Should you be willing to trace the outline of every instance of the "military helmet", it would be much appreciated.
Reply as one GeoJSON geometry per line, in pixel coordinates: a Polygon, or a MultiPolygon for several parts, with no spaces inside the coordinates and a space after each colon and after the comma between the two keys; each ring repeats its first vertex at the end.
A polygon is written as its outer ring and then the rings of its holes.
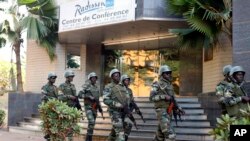
{"type": "Polygon", "coordinates": [[[231,77],[234,73],[239,72],[243,72],[245,75],[245,73],[244,69],[240,66],[236,66],[232,67],[232,69],[230,71],[230,75],[231,77]]]}
{"type": "Polygon", "coordinates": [[[232,69],[232,66],[231,65],[227,65],[223,67],[223,74],[224,76],[228,74],[229,72],[230,74],[230,70],[232,69]]]}
{"type": "Polygon", "coordinates": [[[66,78],[70,76],[75,76],[74,72],[71,70],[66,71],[64,74],[65,79],[66,78]]]}
{"type": "Polygon", "coordinates": [[[158,74],[161,75],[162,75],[163,72],[171,72],[172,71],[169,66],[165,65],[161,66],[160,66],[158,74]]]}
{"type": "Polygon", "coordinates": [[[130,77],[126,74],[125,74],[121,76],[121,80],[122,82],[126,79],[130,79],[130,77]]]}
{"type": "Polygon", "coordinates": [[[57,76],[54,72],[50,72],[49,74],[48,72],[48,79],[50,79],[52,77],[57,77],[57,76]]]}
{"type": "Polygon", "coordinates": [[[120,71],[117,69],[112,69],[109,74],[110,79],[114,73],[119,73],[120,75],[120,71]]]}
{"type": "Polygon", "coordinates": [[[88,79],[92,78],[90,77],[94,77],[98,78],[95,72],[92,72],[88,75],[88,79]]]}

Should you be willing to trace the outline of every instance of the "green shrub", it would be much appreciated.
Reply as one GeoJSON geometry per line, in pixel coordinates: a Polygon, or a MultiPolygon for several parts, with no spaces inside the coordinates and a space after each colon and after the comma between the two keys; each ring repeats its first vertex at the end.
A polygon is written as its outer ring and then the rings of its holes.
{"type": "Polygon", "coordinates": [[[5,112],[4,111],[0,109],[0,128],[3,126],[5,117],[5,112]]]}
{"type": "Polygon", "coordinates": [[[39,105],[39,111],[42,122],[41,124],[42,130],[44,133],[50,135],[51,140],[54,141],[64,141],[66,137],[69,132],[73,132],[75,134],[79,134],[80,132],[80,127],[78,124],[79,121],[82,113],[75,108],[72,108],[66,105],[67,104],[58,100],[56,100],[52,99],[47,102],[39,105]]]}
{"type": "Polygon", "coordinates": [[[250,125],[250,106],[248,106],[248,109],[246,111],[242,110],[240,110],[241,114],[241,118],[231,117],[230,118],[228,114],[224,115],[223,115],[219,118],[217,118],[217,122],[216,126],[210,133],[214,138],[215,141],[230,141],[230,125],[250,125]]]}

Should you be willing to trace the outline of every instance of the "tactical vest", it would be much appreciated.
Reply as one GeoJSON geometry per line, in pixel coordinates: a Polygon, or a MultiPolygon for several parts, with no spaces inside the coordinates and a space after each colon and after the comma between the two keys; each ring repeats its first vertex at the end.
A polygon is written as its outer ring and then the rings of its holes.
{"type": "MultiPolygon", "coordinates": [[[[76,89],[74,84],[72,84],[64,83],[60,85],[60,89],[62,90],[64,96],[70,96],[68,95],[77,96],[76,93],[76,89]]],[[[65,101],[63,102],[67,102],[67,105],[72,106],[74,105],[74,101],[70,99],[68,99],[65,101]]]]}
{"type": "MultiPolygon", "coordinates": [[[[161,96],[167,96],[165,95],[173,96],[174,94],[174,90],[172,85],[171,82],[170,82],[166,80],[160,79],[158,83],[157,82],[158,86],[158,90],[156,95],[161,96]]],[[[155,101],[154,104],[155,108],[168,108],[168,107],[170,103],[171,102],[165,100],[165,99],[163,100],[155,101]]]]}
{"type": "Polygon", "coordinates": [[[47,96],[50,98],[57,98],[58,95],[57,88],[55,85],[46,84],[46,85],[42,87],[42,91],[43,89],[46,93],[46,97],[47,96]]]}
{"type": "MultiPolygon", "coordinates": [[[[240,102],[232,106],[226,106],[227,114],[228,112],[229,116],[234,116],[238,117],[240,114],[240,110],[238,109],[246,110],[248,105],[248,103],[244,103],[240,102]]],[[[236,95],[233,97],[237,97],[246,96],[245,92],[241,87],[236,84],[234,84],[233,91],[233,93],[236,95]]]]}
{"type": "Polygon", "coordinates": [[[111,99],[117,102],[119,102],[124,105],[129,104],[129,97],[128,92],[125,86],[124,86],[120,84],[116,85],[112,85],[111,88],[111,99]]]}
{"type": "MultiPolygon", "coordinates": [[[[86,90],[86,94],[84,95],[88,96],[92,96],[96,99],[99,100],[100,94],[99,89],[96,85],[88,84],[86,90]]],[[[93,103],[92,102],[94,101],[92,101],[87,98],[85,99],[84,100],[85,107],[87,105],[92,105],[93,103]]]]}

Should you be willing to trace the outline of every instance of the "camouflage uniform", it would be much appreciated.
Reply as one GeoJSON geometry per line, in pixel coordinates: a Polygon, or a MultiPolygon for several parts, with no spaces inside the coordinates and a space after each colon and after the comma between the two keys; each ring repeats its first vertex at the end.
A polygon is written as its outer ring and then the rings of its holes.
{"type": "MultiPolygon", "coordinates": [[[[170,100],[167,100],[166,97],[173,96],[174,96],[174,90],[171,81],[163,78],[162,74],[165,72],[170,72],[171,74],[171,70],[168,66],[164,65],[166,66],[161,66],[159,70],[160,79],[158,82],[154,82],[152,85],[150,96],[150,101],[154,103],[154,107],[156,111],[158,122],[158,127],[154,140],[156,141],[171,140],[175,140],[175,136],[176,136],[175,132],[171,124],[171,115],[167,113],[167,108],[168,108],[170,104],[170,100]]],[[[181,109],[180,106],[179,109],[181,109]]]]}
{"type": "MultiPolygon", "coordinates": [[[[110,134],[108,140],[123,141],[125,140],[124,125],[124,114],[123,112],[124,106],[128,106],[129,102],[128,92],[126,88],[120,83],[116,83],[113,81],[105,86],[103,93],[104,103],[105,104],[108,106],[108,110],[110,114],[112,123],[112,127],[113,126],[110,134]]],[[[113,74],[118,73],[120,74],[119,70],[115,69],[111,70],[109,77],[110,76],[111,78],[113,74]]]]}
{"type": "Polygon", "coordinates": [[[231,78],[234,80],[233,82],[228,84],[225,90],[225,92],[224,96],[220,98],[221,103],[222,103],[225,105],[227,113],[232,117],[236,117],[239,118],[240,116],[240,109],[246,110],[249,100],[245,91],[241,86],[242,82],[241,83],[236,81],[234,78],[234,73],[241,72],[243,72],[245,75],[245,72],[242,67],[238,66],[236,66],[231,69],[230,74],[231,78]]]}
{"type": "MultiPolygon", "coordinates": [[[[225,78],[221,82],[217,84],[216,89],[216,95],[218,98],[219,99],[225,95],[225,91],[228,84],[231,82],[229,76],[230,71],[232,67],[231,65],[227,65],[223,67],[223,74],[225,78]]],[[[226,113],[226,108],[224,104],[220,101],[218,101],[219,104],[221,108],[222,112],[222,114],[226,114],[227,112],[226,113]]]]}
{"type": "Polygon", "coordinates": [[[84,99],[84,103],[85,113],[87,117],[88,121],[88,127],[87,132],[86,141],[92,141],[92,137],[94,128],[97,115],[97,108],[101,113],[102,111],[101,107],[97,107],[93,105],[100,105],[99,98],[100,94],[99,89],[96,84],[91,83],[91,77],[96,77],[97,79],[97,75],[93,72],[88,75],[88,81],[87,79],[85,83],[82,87],[82,90],[78,93],[79,98],[83,98],[84,99]],[[99,103],[96,103],[97,102],[99,103]]]}
{"type": "Polygon", "coordinates": [[[66,102],[68,106],[73,107],[74,107],[75,103],[74,101],[70,99],[70,96],[77,96],[76,91],[75,85],[67,82],[60,84],[59,89],[59,94],[62,100],[62,101],[66,102]]]}
{"type": "Polygon", "coordinates": [[[43,97],[42,100],[43,101],[47,102],[49,99],[53,99],[53,98],[57,99],[58,97],[58,90],[56,86],[52,84],[48,83],[41,88],[42,90],[43,97]]]}
{"type": "MultiPolygon", "coordinates": [[[[48,78],[47,78],[49,82],[41,88],[42,97],[42,101],[45,102],[46,102],[50,99],[57,99],[58,97],[58,91],[57,87],[53,84],[55,81],[56,80],[51,80],[54,76],[54,79],[58,78],[56,77],[58,76],[54,73],[49,73],[48,76],[48,78]],[[52,81],[54,82],[51,82],[52,81]]],[[[48,141],[50,141],[50,137],[49,134],[47,134],[43,137],[48,141]]]]}
{"type": "MultiPolygon", "coordinates": [[[[132,91],[129,87],[124,84],[124,80],[127,79],[129,79],[130,82],[130,78],[129,76],[124,74],[124,75],[121,76],[121,81],[123,85],[124,85],[127,90],[127,97],[129,98],[128,101],[130,106],[132,102],[134,102],[133,92],[132,91]]],[[[133,125],[132,121],[126,116],[124,120],[124,127],[125,137],[125,141],[128,140],[128,137],[132,129],[132,125],[133,125]]],[[[131,110],[131,107],[130,108],[131,110]]]]}
{"type": "MultiPolygon", "coordinates": [[[[69,107],[75,107],[75,101],[71,99],[71,97],[75,97],[77,96],[76,91],[75,85],[68,81],[66,81],[66,82],[59,85],[59,93],[58,91],[61,100],[64,102],[66,102],[69,107]]],[[[75,76],[73,72],[71,71],[66,71],[64,76],[66,77],[64,78],[73,77],[75,76]]],[[[71,133],[68,134],[68,139],[69,141],[73,141],[73,134],[71,133]]]]}

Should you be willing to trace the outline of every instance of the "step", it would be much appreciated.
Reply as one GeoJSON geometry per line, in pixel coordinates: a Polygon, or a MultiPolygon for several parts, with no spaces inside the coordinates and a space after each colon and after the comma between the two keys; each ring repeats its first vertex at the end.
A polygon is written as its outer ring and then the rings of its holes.
{"type": "MultiPolygon", "coordinates": [[[[201,104],[199,103],[179,103],[179,107],[180,105],[183,109],[187,108],[188,109],[192,108],[193,109],[197,108],[201,108],[201,104]]],[[[137,103],[137,106],[140,108],[145,108],[143,109],[148,108],[153,109],[154,108],[154,104],[152,103],[137,103]]],[[[103,103],[101,103],[101,107],[103,108],[107,108],[108,106],[103,103]]],[[[84,109],[84,105],[85,104],[81,103],[82,109],[84,109]]]]}
{"type": "MultiPolygon", "coordinates": [[[[183,121],[207,121],[207,115],[193,114],[187,114],[181,117],[183,121]]],[[[153,120],[157,121],[156,116],[157,115],[150,113],[146,113],[148,114],[143,114],[143,117],[146,122],[149,121],[155,121],[153,120]]],[[[142,121],[141,117],[139,115],[135,114],[133,114],[134,117],[136,121],[142,121]]],[[[111,120],[109,114],[106,112],[104,112],[104,115],[105,119],[110,121],[111,120]]],[[[38,120],[41,120],[37,117],[38,118],[33,118],[33,120],[32,122],[36,122],[38,123],[42,122],[38,120]]],[[[97,121],[103,121],[103,119],[100,114],[97,117],[97,121]]],[[[27,122],[31,120],[32,118],[30,117],[26,117],[25,116],[24,121],[28,121],[27,122]]],[[[87,117],[84,115],[83,119],[87,120],[87,117]]],[[[181,121],[180,120],[178,116],[177,121],[181,121]]],[[[174,117],[172,117],[173,122],[174,121],[174,117]]]]}
{"type": "MultiPolygon", "coordinates": [[[[212,136],[206,135],[198,136],[200,135],[185,135],[177,134],[176,139],[176,141],[214,141],[212,136]]],[[[138,136],[130,135],[129,134],[129,138],[128,141],[152,141],[153,139],[153,137],[138,136]]],[[[95,137],[107,138],[108,136],[109,135],[103,134],[96,134],[95,132],[95,137]]]]}
{"type": "MultiPolygon", "coordinates": [[[[176,96],[177,103],[178,102],[183,103],[181,102],[186,103],[191,103],[195,102],[193,103],[199,102],[197,97],[180,97],[176,96]]],[[[146,101],[144,102],[149,101],[149,97],[134,97],[135,101],[137,102],[141,101],[143,102],[146,101]]]]}
{"type": "MultiPolygon", "coordinates": [[[[205,128],[209,128],[210,126],[209,122],[188,122],[184,121],[182,122],[178,122],[178,126],[173,122],[172,121],[172,125],[177,128],[195,128],[203,130],[205,128]]],[[[18,122],[17,124],[18,126],[27,128],[36,130],[40,130],[40,124],[29,122],[18,122]]],[[[138,128],[141,129],[145,129],[156,130],[157,128],[157,123],[153,124],[140,122],[137,122],[138,128]]],[[[96,122],[96,128],[112,128],[111,121],[103,121],[101,122],[96,122]]],[[[83,121],[78,124],[82,127],[87,128],[88,124],[88,122],[87,121],[83,121]]]]}
{"type": "MultiPolygon", "coordinates": [[[[203,134],[205,135],[197,134],[196,135],[190,134],[185,134],[177,133],[176,140],[177,141],[213,141],[213,140],[212,136],[208,135],[203,134]]],[[[31,130],[26,128],[20,127],[10,126],[9,128],[9,132],[19,133],[24,134],[36,135],[40,135],[43,134],[41,130],[31,130]]],[[[129,141],[152,141],[154,134],[155,133],[150,133],[151,136],[144,136],[148,134],[147,133],[143,133],[143,134],[139,136],[132,133],[131,133],[129,137],[129,141]]],[[[95,130],[95,137],[102,137],[107,138],[109,134],[110,130],[109,132],[99,133],[98,130],[95,130]]]]}
{"type": "MultiPolygon", "coordinates": [[[[206,120],[196,121],[184,120],[186,121],[178,121],[178,126],[183,127],[208,127],[210,126],[210,122],[206,120]]],[[[34,118],[29,117],[25,118],[25,123],[31,123],[29,124],[39,125],[41,124],[41,120],[38,118],[34,118]]],[[[158,124],[157,120],[146,120],[146,123],[145,123],[141,120],[136,120],[137,124],[140,125],[149,125],[156,126],[158,124]]],[[[104,119],[104,120],[101,118],[97,118],[96,121],[97,126],[99,124],[111,124],[111,119],[109,118],[104,119]]],[[[79,122],[79,124],[87,123],[88,122],[86,118],[85,120],[79,122]]],[[[173,126],[177,126],[176,125],[175,121],[172,122],[173,126]]]]}
{"type": "MultiPolygon", "coordinates": [[[[179,127],[175,127],[175,129],[176,133],[189,134],[208,134],[208,132],[212,129],[209,127],[195,127],[197,128],[189,127],[183,127],[177,126],[179,127]]],[[[138,124],[139,130],[136,130],[133,126],[133,129],[131,133],[139,134],[142,135],[143,133],[147,133],[147,135],[151,133],[155,133],[157,126],[155,125],[148,125],[138,124]],[[145,130],[146,129],[148,130],[145,130]]],[[[32,130],[36,131],[41,130],[41,128],[40,124],[34,124],[26,122],[20,122],[19,121],[18,126],[21,127],[32,130]]],[[[97,130],[99,132],[109,132],[111,129],[112,125],[110,124],[98,124],[95,126],[95,130],[97,130]]],[[[85,131],[87,128],[87,124],[79,123],[79,124],[82,128],[85,131]]],[[[178,124],[181,125],[181,124],[182,123],[178,124]]]]}
{"type": "MultiPolygon", "coordinates": [[[[210,132],[212,128],[202,128],[202,130],[199,128],[184,128],[176,127],[175,130],[177,134],[184,134],[201,135],[209,135],[209,130],[210,132]]],[[[131,134],[136,135],[145,136],[149,136],[149,137],[154,135],[156,130],[144,129],[139,129],[137,130],[133,128],[131,132],[131,134]]],[[[111,130],[111,128],[101,128],[95,127],[94,131],[97,133],[105,133],[109,134],[111,130]]],[[[86,129],[88,128],[83,127],[83,131],[85,132],[87,131],[86,129]]]]}
{"type": "MultiPolygon", "coordinates": [[[[176,96],[176,98],[177,102],[184,103],[195,103],[199,102],[198,98],[197,97],[189,96],[176,96]]],[[[134,97],[134,100],[137,102],[150,102],[149,99],[149,97],[134,97]]],[[[102,102],[103,102],[103,97],[100,97],[99,101],[102,102]]],[[[79,99],[80,102],[83,102],[83,99],[79,99]]]]}
{"type": "Polygon", "coordinates": [[[42,132],[41,129],[38,130],[26,128],[24,127],[13,126],[9,126],[9,132],[16,133],[25,134],[36,135],[40,135],[44,133],[42,132]]]}

